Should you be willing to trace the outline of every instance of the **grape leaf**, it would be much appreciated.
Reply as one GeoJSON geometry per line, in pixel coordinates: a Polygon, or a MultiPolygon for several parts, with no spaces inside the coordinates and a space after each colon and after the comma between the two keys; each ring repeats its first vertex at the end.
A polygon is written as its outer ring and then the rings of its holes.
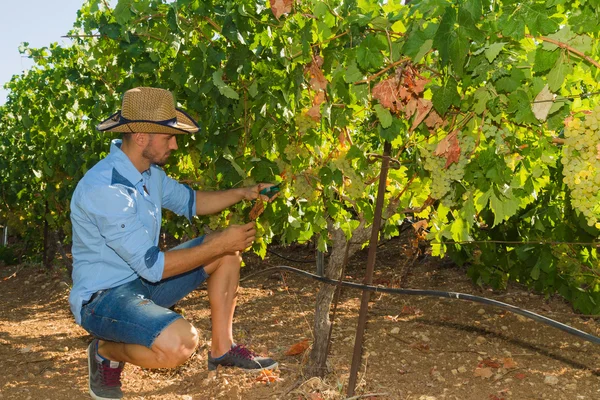
{"type": "Polygon", "coordinates": [[[461,100],[457,90],[457,83],[454,78],[450,77],[443,86],[438,88],[432,89],[433,94],[432,99],[433,105],[438,113],[442,115],[447,111],[450,106],[459,106],[461,100]]]}
{"type": "Polygon", "coordinates": [[[532,110],[537,119],[544,121],[547,117],[553,105],[554,94],[550,92],[548,88],[548,84],[546,84],[542,90],[538,94],[534,100],[534,102],[532,105],[532,110]]]}
{"type": "Polygon", "coordinates": [[[505,42],[498,42],[490,45],[486,47],[485,52],[486,57],[491,64],[496,58],[506,44],[505,42]]]}
{"type": "Polygon", "coordinates": [[[378,118],[380,121],[382,127],[384,128],[388,128],[391,126],[393,118],[389,110],[385,108],[380,104],[376,104],[374,107],[375,110],[378,118]]]}

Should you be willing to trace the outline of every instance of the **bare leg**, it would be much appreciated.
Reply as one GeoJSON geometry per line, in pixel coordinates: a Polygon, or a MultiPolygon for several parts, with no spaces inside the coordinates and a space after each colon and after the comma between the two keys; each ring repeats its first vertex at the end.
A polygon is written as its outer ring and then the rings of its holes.
{"type": "Polygon", "coordinates": [[[205,266],[205,270],[210,276],[207,282],[208,286],[208,293],[211,310],[212,333],[211,357],[220,357],[229,351],[233,342],[232,324],[236,303],[236,298],[239,279],[239,272],[241,264],[241,256],[237,254],[222,257],[205,266]]]}
{"type": "Polygon", "coordinates": [[[99,341],[98,352],[101,356],[112,361],[127,362],[146,368],[173,368],[185,362],[193,353],[198,343],[198,335],[196,329],[187,321],[183,319],[177,319],[160,333],[154,342],[151,348],[135,344],[128,344],[104,341],[99,341]]]}

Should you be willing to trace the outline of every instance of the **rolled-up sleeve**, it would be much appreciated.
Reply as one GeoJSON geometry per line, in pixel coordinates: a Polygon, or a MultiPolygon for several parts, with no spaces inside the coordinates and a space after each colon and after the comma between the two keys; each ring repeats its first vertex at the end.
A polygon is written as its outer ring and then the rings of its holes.
{"type": "Polygon", "coordinates": [[[194,190],[187,185],[178,182],[169,177],[164,174],[162,182],[163,206],[179,215],[184,215],[191,221],[196,214],[196,198],[194,190]]]}
{"type": "Polygon", "coordinates": [[[141,277],[152,282],[156,282],[162,279],[164,268],[164,253],[160,251],[151,235],[140,219],[138,214],[135,200],[131,191],[127,187],[112,186],[107,189],[90,191],[86,195],[87,212],[89,217],[96,225],[107,246],[111,249],[121,258],[141,277]]]}

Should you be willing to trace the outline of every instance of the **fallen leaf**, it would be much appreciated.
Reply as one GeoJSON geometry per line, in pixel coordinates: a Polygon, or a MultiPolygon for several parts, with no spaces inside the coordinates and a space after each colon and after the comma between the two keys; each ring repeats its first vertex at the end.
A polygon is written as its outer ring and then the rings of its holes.
{"type": "Polygon", "coordinates": [[[518,373],[513,376],[517,379],[522,380],[526,378],[526,375],[523,373],[518,373]]]}
{"type": "Polygon", "coordinates": [[[503,367],[506,369],[513,369],[517,368],[517,363],[511,358],[504,358],[503,363],[503,367]]]}
{"type": "Polygon", "coordinates": [[[420,351],[426,352],[430,350],[430,346],[428,344],[420,342],[419,342],[412,344],[410,347],[414,348],[420,351]]]}
{"type": "Polygon", "coordinates": [[[596,149],[597,147],[597,153],[596,157],[599,161],[600,159],[600,144],[597,144],[596,149]]]}
{"type": "Polygon", "coordinates": [[[269,384],[273,382],[280,381],[282,380],[279,376],[277,372],[272,370],[268,370],[262,369],[264,370],[261,370],[259,375],[256,380],[257,381],[269,384]]]}
{"type": "Polygon", "coordinates": [[[305,352],[309,347],[309,343],[308,339],[303,339],[303,340],[292,345],[285,354],[287,356],[291,356],[301,354],[305,352]]]}
{"type": "Polygon", "coordinates": [[[480,363],[487,367],[494,368],[496,369],[501,367],[501,365],[498,361],[494,359],[486,358],[480,363]]]}
{"type": "Polygon", "coordinates": [[[323,400],[322,394],[318,392],[314,392],[309,394],[309,400],[323,400]]]}
{"type": "Polygon", "coordinates": [[[280,20],[279,19],[282,15],[287,14],[291,12],[294,1],[295,0],[273,0],[271,3],[271,9],[276,19],[280,20]]]}
{"type": "Polygon", "coordinates": [[[476,368],[474,372],[474,376],[477,377],[481,377],[485,379],[487,379],[493,376],[493,372],[492,372],[491,368],[476,368]]]}

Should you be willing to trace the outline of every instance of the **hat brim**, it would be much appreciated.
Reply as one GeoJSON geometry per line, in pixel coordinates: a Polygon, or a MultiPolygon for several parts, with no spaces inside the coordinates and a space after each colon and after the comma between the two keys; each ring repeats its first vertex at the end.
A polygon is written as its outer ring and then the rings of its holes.
{"type": "Polygon", "coordinates": [[[134,133],[178,134],[185,134],[197,132],[199,128],[198,124],[190,116],[180,109],[175,109],[176,117],[174,121],[132,121],[124,119],[119,111],[100,123],[96,127],[98,131],[103,132],[134,133]]]}

